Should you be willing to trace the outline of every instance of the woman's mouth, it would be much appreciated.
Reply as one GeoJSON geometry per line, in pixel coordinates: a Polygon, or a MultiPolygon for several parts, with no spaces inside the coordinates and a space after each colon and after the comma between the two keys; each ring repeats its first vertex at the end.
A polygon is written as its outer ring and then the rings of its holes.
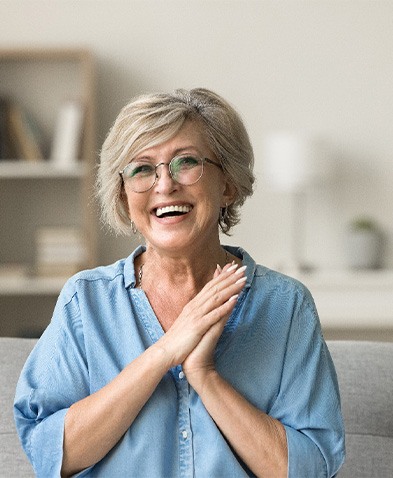
{"type": "Polygon", "coordinates": [[[160,218],[176,216],[185,214],[191,211],[193,206],[189,205],[171,205],[169,206],[159,207],[155,209],[155,215],[160,218]]]}

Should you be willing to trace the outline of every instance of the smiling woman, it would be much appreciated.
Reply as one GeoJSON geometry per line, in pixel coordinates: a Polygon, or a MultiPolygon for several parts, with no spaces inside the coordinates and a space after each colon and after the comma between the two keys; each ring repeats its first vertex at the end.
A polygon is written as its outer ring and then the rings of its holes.
{"type": "MultiPolygon", "coordinates": [[[[137,158],[146,159],[144,152],[152,147],[163,143],[177,134],[187,120],[197,124],[203,132],[203,138],[212,154],[212,158],[201,156],[201,152],[194,149],[174,151],[174,156],[189,153],[203,158],[202,171],[207,167],[206,163],[219,165],[236,190],[235,200],[226,208],[224,221],[220,224],[223,231],[227,232],[239,222],[239,211],[247,197],[252,194],[254,181],[253,168],[253,150],[243,123],[235,110],[223,99],[213,92],[203,89],[195,89],[191,93],[185,90],[178,90],[172,95],[160,94],[144,95],[137,98],[123,108],[110,131],[101,151],[101,164],[98,177],[98,195],[101,201],[104,224],[108,224],[116,233],[130,235],[129,213],[121,199],[121,177],[117,172],[124,172],[128,164],[137,158]]],[[[159,164],[153,162],[154,167],[159,164]]]]}
{"type": "Polygon", "coordinates": [[[68,281],[60,295],[51,323],[28,360],[19,380],[15,402],[15,417],[21,440],[38,476],[69,476],[82,471],[81,476],[170,478],[183,477],[274,477],[335,476],[344,459],[344,434],[336,376],[331,357],[322,336],[317,312],[309,291],[298,282],[255,263],[243,248],[222,246],[219,239],[220,228],[226,234],[239,220],[240,207],[253,190],[253,151],[244,125],[235,110],[217,94],[203,88],[189,91],[178,90],[171,94],[150,94],[135,99],[121,110],[103,146],[97,184],[103,219],[116,233],[130,234],[137,228],[147,244],[114,264],[79,273],[68,281]]]}

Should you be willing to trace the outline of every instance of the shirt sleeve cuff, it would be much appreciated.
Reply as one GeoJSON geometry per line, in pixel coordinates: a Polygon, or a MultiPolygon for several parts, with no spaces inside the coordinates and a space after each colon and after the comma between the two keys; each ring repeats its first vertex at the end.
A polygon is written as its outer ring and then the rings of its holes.
{"type": "Polygon", "coordinates": [[[63,445],[64,427],[65,415],[69,409],[62,409],[46,418],[41,421],[35,428],[32,436],[30,445],[32,464],[37,477],[60,477],[63,455],[63,445]]]}
{"type": "Polygon", "coordinates": [[[288,478],[302,478],[306,476],[311,476],[315,478],[323,478],[327,477],[327,467],[324,458],[316,444],[308,437],[302,433],[290,427],[285,426],[288,450],[288,478]]]}

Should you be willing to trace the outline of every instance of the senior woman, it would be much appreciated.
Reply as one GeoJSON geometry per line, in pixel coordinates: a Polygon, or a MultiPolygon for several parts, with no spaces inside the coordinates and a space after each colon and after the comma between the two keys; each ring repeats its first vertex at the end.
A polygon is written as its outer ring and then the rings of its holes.
{"type": "Polygon", "coordinates": [[[26,363],[16,390],[15,415],[21,441],[39,477],[69,476],[120,477],[323,477],[335,475],[344,458],[344,435],[335,370],[323,338],[314,302],[306,288],[294,280],[259,265],[242,249],[221,246],[218,231],[226,233],[239,221],[239,209],[253,189],[253,152],[243,123],[232,107],[218,95],[206,89],[140,96],[122,109],[102,148],[98,187],[104,219],[117,233],[140,233],[146,244],[137,248],[129,257],[114,264],[79,273],[68,281],[61,293],[51,322],[26,363]]]}

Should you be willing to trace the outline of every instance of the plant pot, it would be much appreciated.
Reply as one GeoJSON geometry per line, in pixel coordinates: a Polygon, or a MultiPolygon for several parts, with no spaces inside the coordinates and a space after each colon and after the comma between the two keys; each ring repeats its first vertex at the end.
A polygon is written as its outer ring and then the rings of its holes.
{"type": "Polygon", "coordinates": [[[380,267],[381,255],[381,238],[378,231],[370,230],[352,230],[348,231],[346,238],[346,253],[347,265],[352,269],[375,269],[380,267]]]}

